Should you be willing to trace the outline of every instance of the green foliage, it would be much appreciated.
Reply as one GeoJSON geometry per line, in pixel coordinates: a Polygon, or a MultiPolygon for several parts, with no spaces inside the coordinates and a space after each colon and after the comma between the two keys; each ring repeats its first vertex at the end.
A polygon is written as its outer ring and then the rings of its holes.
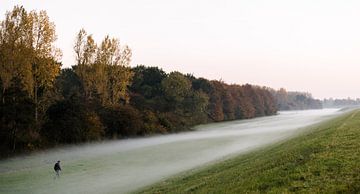
{"type": "Polygon", "coordinates": [[[142,65],[141,65],[131,69],[134,73],[134,78],[130,87],[130,90],[135,93],[140,94],[146,98],[148,99],[163,95],[161,83],[163,79],[167,76],[165,72],[157,67],[146,67],[142,65]]]}
{"type": "Polygon", "coordinates": [[[194,78],[192,81],[192,86],[194,90],[198,91],[202,91],[208,94],[210,93],[212,88],[211,83],[210,81],[204,78],[194,78]]]}
{"type": "Polygon", "coordinates": [[[55,84],[57,91],[62,98],[68,99],[74,97],[78,97],[83,96],[84,90],[83,91],[83,86],[80,79],[76,73],[71,69],[62,69],[60,74],[57,78],[55,84]]]}
{"type": "Polygon", "coordinates": [[[138,193],[360,193],[360,187],[360,140],[359,142],[360,132],[359,128],[360,122],[360,110],[356,111],[319,126],[314,127],[310,130],[296,138],[247,154],[242,155],[237,157],[205,168],[200,171],[191,172],[161,182],[138,193]]]}
{"type": "Polygon", "coordinates": [[[184,108],[187,113],[204,113],[208,105],[209,98],[204,92],[200,91],[192,91],[184,101],[184,108]]]}
{"type": "Polygon", "coordinates": [[[182,74],[178,72],[171,72],[166,78],[162,80],[161,84],[165,95],[165,98],[176,105],[181,103],[188,94],[190,93],[191,89],[191,82],[182,74]]]}

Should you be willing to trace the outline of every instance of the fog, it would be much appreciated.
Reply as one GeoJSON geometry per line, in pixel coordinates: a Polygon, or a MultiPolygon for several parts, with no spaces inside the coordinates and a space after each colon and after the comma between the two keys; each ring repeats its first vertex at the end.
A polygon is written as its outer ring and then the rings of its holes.
{"type": "Polygon", "coordinates": [[[247,120],[217,123],[197,126],[192,132],[116,141],[110,141],[99,143],[65,147],[0,161],[0,193],[125,193],[137,190],[187,170],[193,169],[225,159],[237,154],[244,153],[291,137],[303,131],[304,127],[315,124],[343,113],[337,109],[280,112],[278,115],[247,120]],[[53,165],[57,160],[61,160],[62,171],[59,179],[54,179],[53,165]]]}

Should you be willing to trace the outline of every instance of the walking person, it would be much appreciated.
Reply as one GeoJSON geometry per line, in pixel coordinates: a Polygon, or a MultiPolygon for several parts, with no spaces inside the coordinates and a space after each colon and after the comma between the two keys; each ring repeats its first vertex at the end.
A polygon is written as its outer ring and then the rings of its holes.
{"type": "Polygon", "coordinates": [[[59,178],[60,178],[60,173],[61,169],[60,165],[60,161],[57,161],[54,166],[54,169],[56,173],[56,177],[55,175],[54,179],[59,178]]]}

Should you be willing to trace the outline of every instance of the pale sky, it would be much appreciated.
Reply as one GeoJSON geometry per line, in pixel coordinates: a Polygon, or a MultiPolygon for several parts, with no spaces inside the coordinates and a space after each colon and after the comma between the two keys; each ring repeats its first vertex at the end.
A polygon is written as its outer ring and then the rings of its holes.
{"type": "Polygon", "coordinates": [[[0,12],[2,21],[6,10],[12,10],[14,5],[23,5],[28,10],[46,10],[51,20],[55,23],[58,37],[57,45],[63,52],[62,60],[66,68],[74,64],[73,45],[76,33],[83,27],[99,41],[107,34],[120,39],[121,43],[129,45],[133,52],[132,66],[143,64],[150,66],[158,66],[168,72],[176,70],[185,73],[191,73],[198,77],[204,77],[210,79],[221,79],[228,83],[236,83],[241,84],[248,83],[267,86],[277,89],[281,87],[291,90],[311,92],[315,98],[331,97],[342,98],[350,97],[355,98],[360,97],[360,10],[360,1],[350,0],[303,0],[299,1],[283,0],[132,0],[120,0],[116,1],[104,0],[99,1],[37,0],[12,1],[0,0],[0,12]]]}

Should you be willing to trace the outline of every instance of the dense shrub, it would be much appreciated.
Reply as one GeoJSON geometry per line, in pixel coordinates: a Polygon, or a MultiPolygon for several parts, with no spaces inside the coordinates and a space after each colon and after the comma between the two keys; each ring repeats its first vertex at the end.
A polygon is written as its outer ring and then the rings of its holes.
{"type": "Polygon", "coordinates": [[[45,123],[42,128],[41,133],[46,138],[48,143],[76,143],[93,140],[98,140],[102,138],[104,133],[104,128],[102,124],[98,115],[92,110],[79,100],[75,99],[67,99],[56,103],[48,109],[47,114],[47,118],[45,123]]]}
{"type": "Polygon", "coordinates": [[[107,136],[113,138],[132,136],[142,134],[143,122],[141,115],[141,112],[131,106],[127,105],[123,106],[117,105],[119,106],[105,107],[100,111],[101,119],[105,126],[105,131],[107,136]]]}

